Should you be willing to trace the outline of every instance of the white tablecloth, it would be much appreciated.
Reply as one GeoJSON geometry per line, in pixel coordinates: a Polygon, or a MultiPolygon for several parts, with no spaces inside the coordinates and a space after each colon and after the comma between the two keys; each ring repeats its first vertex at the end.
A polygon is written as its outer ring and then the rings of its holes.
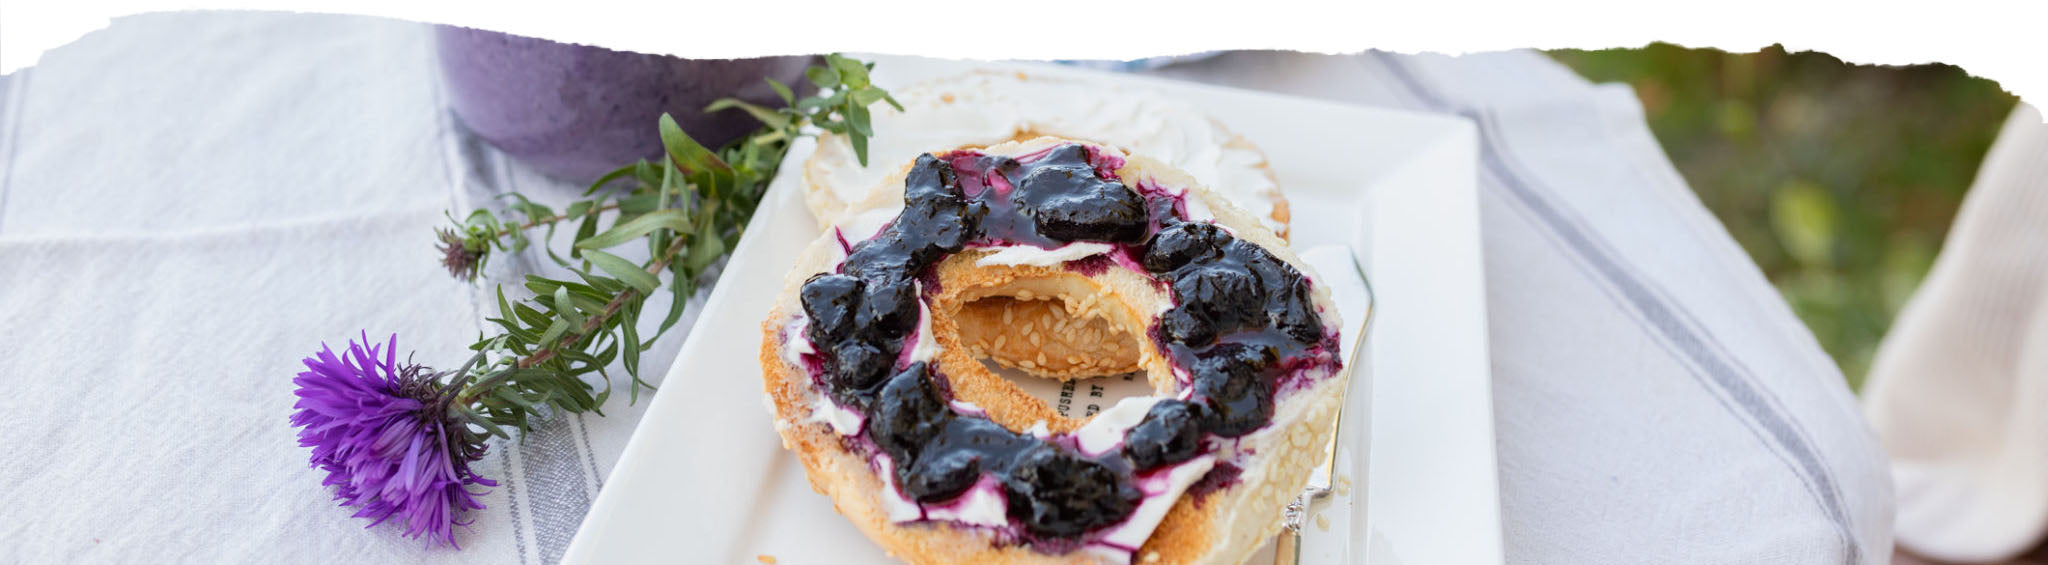
{"type": "Polygon", "coordinates": [[[1961,562],[1994,562],[2014,559],[2041,545],[2048,529],[2048,420],[2048,286],[2048,141],[2048,126],[2037,108],[2022,102],[2006,121],[1996,143],[1991,147],[1932,269],[1880,347],[1865,388],[1865,406],[1892,457],[1900,508],[1897,521],[1899,545],[1922,556],[1961,562]]]}
{"type": "MultiPolygon", "coordinates": [[[[172,14],[124,18],[0,82],[0,386],[0,561],[134,560],[550,563],[558,559],[645,405],[609,404],[607,415],[554,418],[521,443],[497,443],[479,470],[501,482],[455,549],[429,549],[384,525],[370,532],[331,502],[286,420],[300,357],[357,335],[395,333],[428,364],[453,364],[493,310],[481,289],[445,277],[430,243],[444,209],[465,210],[509,189],[561,200],[570,188],[540,178],[467,135],[448,117],[425,25],[366,18],[267,14],[172,14]]],[[[1662,155],[1625,87],[1589,85],[1537,53],[1519,52],[1457,58],[1236,53],[1158,71],[1166,75],[1359,103],[1465,115],[1482,127],[1481,188],[1506,555],[1517,562],[1882,562],[1891,555],[1891,489],[1882,454],[1833,365],[1723,228],[1703,209],[1662,155]]],[[[647,366],[665,367],[681,336],[649,355],[647,366]]],[[[490,275],[513,277],[535,261],[502,261],[490,275]]]]}

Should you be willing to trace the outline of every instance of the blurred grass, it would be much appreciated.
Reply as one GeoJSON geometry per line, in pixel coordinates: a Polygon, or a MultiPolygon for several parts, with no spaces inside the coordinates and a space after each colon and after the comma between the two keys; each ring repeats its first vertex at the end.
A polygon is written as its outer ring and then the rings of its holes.
{"type": "Polygon", "coordinates": [[[1651,129],[1693,189],[1762,269],[1842,369],[1851,387],[1859,389],[1876,347],[1901,306],[1926,273],[1981,160],[2016,99],[1993,83],[1947,65],[1888,67],[1847,64],[1821,52],[1788,53],[1779,45],[1748,55],[1654,43],[1642,49],[1556,50],[1548,53],[1592,81],[1629,83],[1641,100],[1651,129]]]}

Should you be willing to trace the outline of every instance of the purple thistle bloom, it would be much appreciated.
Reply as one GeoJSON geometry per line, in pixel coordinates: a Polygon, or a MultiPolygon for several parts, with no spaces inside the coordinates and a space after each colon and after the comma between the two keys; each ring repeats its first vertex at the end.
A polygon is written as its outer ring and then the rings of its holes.
{"type": "Polygon", "coordinates": [[[455,395],[454,387],[440,387],[431,371],[419,365],[395,363],[396,335],[382,349],[369,343],[365,332],[361,345],[352,339],[348,351],[338,356],[325,344],[317,356],[303,359],[307,369],[294,379],[299,399],[290,420],[299,430],[300,445],[312,448],[311,465],[328,472],[322,484],[332,486],[342,506],[360,508],[353,516],[373,519],[370,528],[397,515],[405,526],[408,538],[426,535],[431,543],[454,545],[452,526],[470,524],[458,516],[468,510],[484,508],[468,485],[496,486],[496,482],[474,474],[469,464],[483,457],[484,444],[464,425],[450,420],[449,407],[455,395]]]}

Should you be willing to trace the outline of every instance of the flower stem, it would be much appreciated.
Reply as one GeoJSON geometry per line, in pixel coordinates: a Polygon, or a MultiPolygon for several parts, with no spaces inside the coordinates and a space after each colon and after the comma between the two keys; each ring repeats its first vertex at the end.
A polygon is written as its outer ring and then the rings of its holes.
{"type": "MultiPolygon", "coordinates": [[[[583,217],[583,215],[573,216],[559,215],[536,219],[515,226],[513,230],[499,233],[497,237],[505,237],[515,232],[521,232],[538,227],[552,224],[571,219],[583,217]]],[[[601,213],[607,211],[615,210],[619,207],[619,203],[615,201],[597,206],[587,211],[584,215],[601,213]]]]}
{"type": "MultiPolygon", "coordinates": [[[[606,304],[604,311],[598,315],[589,317],[580,329],[564,334],[553,347],[543,348],[522,359],[515,365],[519,368],[530,368],[553,358],[558,350],[572,346],[576,341],[593,332],[622,308],[624,304],[640,294],[637,289],[627,288],[606,304]]],[[[684,249],[685,239],[677,236],[671,243],[646,269],[648,273],[658,275],[670,264],[674,257],[684,249]]]]}

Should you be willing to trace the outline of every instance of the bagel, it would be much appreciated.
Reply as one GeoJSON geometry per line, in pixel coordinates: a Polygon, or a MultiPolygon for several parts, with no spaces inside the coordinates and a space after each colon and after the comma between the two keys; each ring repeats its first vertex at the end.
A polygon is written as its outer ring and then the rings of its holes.
{"type": "MultiPolygon", "coordinates": [[[[982,70],[916,84],[894,93],[905,109],[879,108],[872,116],[876,131],[884,132],[869,141],[870,166],[863,166],[844,136],[826,133],[804,169],[808,205],[821,223],[830,223],[898,166],[927,151],[986,145],[1050,135],[1109,145],[1164,161],[1253,215],[1285,239],[1290,211],[1263,153],[1247,139],[1228,130],[1197,107],[1150,90],[1084,80],[982,70]]],[[[1063,380],[1126,373],[1137,370],[1136,343],[1093,320],[1074,320],[1058,304],[996,300],[974,303],[959,315],[962,338],[977,355],[1029,373],[1063,380]],[[1040,348],[1021,348],[1017,342],[996,341],[1006,328],[1064,326],[1080,323],[1088,330],[1071,335],[1110,335],[1110,340],[1053,341],[1040,348]],[[1068,358],[1092,361],[1086,364],[1069,362],[1068,358]]]]}
{"type": "Polygon", "coordinates": [[[797,454],[814,489],[889,554],[914,563],[1162,562],[1239,563],[1280,529],[1284,506],[1298,494],[1329,435],[1340,398],[1339,324],[1326,287],[1270,230],[1178,169],[1113,148],[1055,137],[923,154],[882,181],[902,191],[876,190],[803,252],[763,325],[763,384],[783,446],[797,454]],[[1068,313],[1130,336],[1153,396],[1126,398],[1092,417],[1066,418],[982,365],[963,344],[957,316],[966,305],[997,298],[1031,303],[1050,294],[1068,313]]]}

